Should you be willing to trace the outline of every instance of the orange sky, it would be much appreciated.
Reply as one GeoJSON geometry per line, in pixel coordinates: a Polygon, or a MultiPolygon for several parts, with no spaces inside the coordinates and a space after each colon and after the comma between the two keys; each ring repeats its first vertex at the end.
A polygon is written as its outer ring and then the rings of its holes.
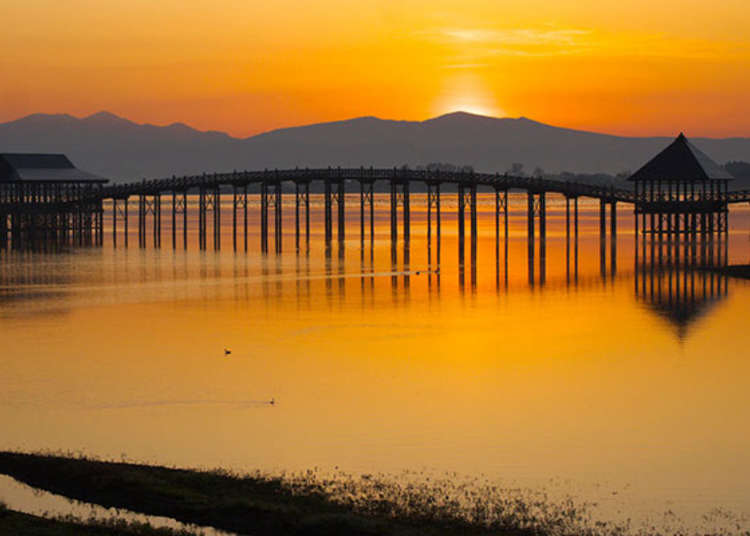
{"type": "Polygon", "coordinates": [[[672,134],[682,129],[694,136],[750,136],[750,11],[745,0],[448,0],[272,0],[127,0],[25,0],[0,3],[0,51],[0,122],[35,112],[65,112],[83,116],[105,109],[139,122],[162,124],[181,121],[201,129],[223,130],[241,137],[277,127],[371,115],[385,118],[420,120],[458,109],[500,116],[525,116],[551,124],[631,135],[672,134]]]}

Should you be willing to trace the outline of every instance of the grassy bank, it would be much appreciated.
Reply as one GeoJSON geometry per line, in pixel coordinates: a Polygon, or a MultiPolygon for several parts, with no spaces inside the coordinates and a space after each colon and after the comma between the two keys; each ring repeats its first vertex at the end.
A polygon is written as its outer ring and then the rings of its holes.
{"type": "Polygon", "coordinates": [[[303,478],[289,481],[260,475],[239,476],[220,471],[195,471],[57,456],[1,452],[0,457],[0,472],[35,487],[72,498],[108,507],[123,508],[146,514],[170,517],[185,523],[208,526],[242,534],[280,535],[331,534],[391,534],[395,535],[440,534],[532,534],[540,531],[517,526],[471,522],[456,515],[456,511],[438,506],[434,499],[412,491],[411,505],[401,506],[387,496],[388,490],[382,488],[377,496],[354,498],[358,490],[351,488],[351,501],[333,500],[321,483],[303,478]]]}
{"type": "Polygon", "coordinates": [[[8,510],[0,502],[0,536],[148,536],[191,536],[187,533],[174,531],[167,529],[156,529],[146,525],[112,521],[107,523],[86,522],[73,519],[47,519],[8,510]]]}

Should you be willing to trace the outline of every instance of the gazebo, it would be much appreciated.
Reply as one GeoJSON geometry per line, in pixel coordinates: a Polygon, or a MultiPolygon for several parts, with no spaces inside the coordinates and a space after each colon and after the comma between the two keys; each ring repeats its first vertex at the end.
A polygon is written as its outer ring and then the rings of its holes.
{"type": "Polygon", "coordinates": [[[729,173],[696,147],[681,133],[671,144],[627,179],[634,182],[636,198],[635,202],[636,232],[641,223],[642,233],[660,238],[665,234],[695,238],[699,232],[703,236],[713,237],[714,233],[720,234],[728,230],[727,224],[728,206],[727,200],[728,184],[733,177],[729,173]]]}
{"type": "Polygon", "coordinates": [[[81,204],[76,202],[104,185],[108,180],[75,167],[64,154],[0,153],[0,249],[8,248],[10,238],[13,249],[58,241],[64,244],[71,236],[81,241],[89,241],[93,230],[97,244],[101,242],[103,234],[103,210],[101,201],[81,204]]]}

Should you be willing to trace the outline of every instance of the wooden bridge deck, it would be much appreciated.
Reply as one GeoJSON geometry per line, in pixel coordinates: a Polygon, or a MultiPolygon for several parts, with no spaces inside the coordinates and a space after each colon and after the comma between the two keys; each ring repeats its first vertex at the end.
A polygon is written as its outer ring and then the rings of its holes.
{"type": "MultiPolygon", "coordinates": [[[[484,186],[500,190],[511,189],[539,193],[557,193],[569,197],[586,197],[613,202],[635,203],[635,194],[632,190],[610,186],[532,177],[526,177],[500,174],[427,170],[356,168],[323,168],[319,169],[300,169],[248,171],[194,175],[138,181],[124,184],[110,185],[90,194],[95,199],[123,199],[129,196],[158,194],[162,192],[182,191],[205,187],[235,186],[242,187],[252,184],[290,182],[304,183],[316,181],[329,181],[335,183],[342,181],[359,182],[391,181],[432,184],[455,184],[484,186]]],[[[750,190],[729,191],[727,202],[732,203],[750,202],[750,190]]]]}
{"type": "Polygon", "coordinates": [[[574,225],[577,229],[578,197],[586,197],[599,200],[600,235],[604,241],[606,205],[610,205],[610,224],[612,237],[616,234],[617,203],[632,203],[640,207],[635,221],[638,233],[638,216],[652,205],[667,215],[658,219],[658,233],[727,232],[727,204],[750,202],[750,190],[727,192],[696,201],[678,197],[646,203],[632,190],[621,187],[503,174],[478,173],[471,171],[417,170],[399,168],[380,169],[359,167],[352,168],[299,169],[250,171],[194,175],[107,185],[75,192],[73,196],[51,196],[47,190],[29,190],[28,184],[8,185],[0,199],[0,249],[7,247],[9,236],[14,244],[22,244],[26,235],[36,241],[39,236],[67,237],[72,236],[101,245],[104,226],[104,200],[111,200],[113,238],[116,242],[118,218],[123,222],[124,239],[127,243],[128,215],[128,199],[137,196],[139,243],[145,245],[147,216],[151,216],[155,244],[159,247],[161,240],[161,195],[171,194],[172,243],[176,244],[177,215],[181,215],[183,243],[187,242],[189,192],[199,193],[198,221],[201,250],[206,248],[206,231],[209,224],[208,211],[213,213],[214,248],[219,248],[221,239],[221,191],[232,187],[232,213],[233,243],[236,248],[239,223],[238,211],[242,213],[242,233],[247,236],[248,185],[259,186],[261,202],[261,250],[268,251],[269,209],[273,210],[274,234],[278,253],[281,245],[283,183],[294,183],[295,215],[295,235],[298,242],[302,225],[309,236],[310,182],[322,182],[325,186],[325,233],[327,243],[333,239],[334,220],[338,222],[338,240],[345,239],[345,196],[347,183],[360,183],[360,231],[364,238],[365,214],[369,211],[369,224],[373,227],[373,186],[377,181],[390,183],[391,211],[391,235],[394,243],[399,233],[398,210],[402,206],[403,234],[408,242],[410,231],[410,192],[412,184],[421,183],[427,186],[428,220],[434,206],[440,225],[440,185],[455,185],[460,201],[457,206],[460,241],[463,241],[465,211],[468,206],[473,250],[476,242],[477,226],[477,189],[484,188],[495,191],[496,229],[501,215],[507,228],[509,189],[528,193],[527,212],[528,234],[532,243],[536,233],[534,220],[539,219],[539,233],[543,240],[546,233],[546,194],[559,194],[566,198],[566,222],[570,220],[572,201],[574,225]],[[304,225],[300,213],[304,212],[304,225]]]}
{"type": "Polygon", "coordinates": [[[183,191],[202,187],[209,188],[224,186],[242,186],[252,184],[290,182],[304,183],[318,181],[337,183],[342,181],[361,182],[390,181],[433,184],[453,184],[485,186],[498,190],[513,189],[535,192],[559,193],[571,197],[588,197],[619,202],[634,203],[634,193],[626,189],[582,183],[498,174],[399,169],[345,168],[326,168],[322,169],[300,169],[233,172],[175,177],[112,185],[91,193],[91,197],[99,199],[123,199],[129,196],[142,195],[153,195],[169,191],[183,191]]]}

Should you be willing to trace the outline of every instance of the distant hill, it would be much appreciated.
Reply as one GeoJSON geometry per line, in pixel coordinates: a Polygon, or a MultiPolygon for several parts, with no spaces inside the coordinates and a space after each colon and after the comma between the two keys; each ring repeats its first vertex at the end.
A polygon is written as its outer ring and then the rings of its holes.
{"type": "MultiPolygon", "coordinates": [[[[420,122],[385,120],[369,117],[276,130],[244,139],[235,138],[221,132],[202,132],[180,123],[162,127],[135,123],[106,112],[101,112],[85,118],[78,118],[65,114],[56,115],[36,114],[0,125],[0,152],[64,152],[79,168],[116,180],[129,180],[206,172],[272,168],[345,166],[388,167],[406,165],[414,167],[434,162],[470,165],[479,171],[503,172],[520,162],[529,173],[538,167],[549,173],[573,172],[615,174],[636,169],[670,142],[671,138],[628,138],[555,127],[524,118],[492,118],[459,112],[420,122]]],[[[693,142],[718,162],[750,160],[750,138],[716,139],[693,138],[693,142]]]]}

